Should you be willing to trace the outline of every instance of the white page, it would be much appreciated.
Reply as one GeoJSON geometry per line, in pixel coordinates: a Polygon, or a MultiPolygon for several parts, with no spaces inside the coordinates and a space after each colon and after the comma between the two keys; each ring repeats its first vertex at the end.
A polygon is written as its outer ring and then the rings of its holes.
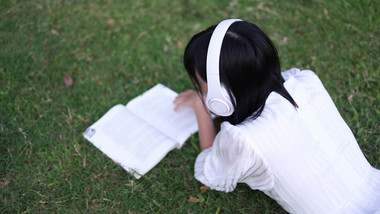
{"type": "Polygon", "coordinates": [[[129,111],[122,105],[116,105],[107,112],[104,116],[91,126],[89,128],[84,134],[85,138],[87,139],[108,156],[116,162],[120,163],[121,166],[128,171],[134,174],[136,178],[141,177],[137,174],[143,175],[147,172],[163,159],[166,154],[175,147],[176,143],[170,138],[166,136],[158,130],[151,126],[129,111]],[[138,174],[132,172],[137,170],[138,174]]]}
{"type": "Polygon", "coordinates": [[[172,102],[178,94],[162,84],[158,84],[140,96],[132,100],[127,104],[127,108],[132,112],[143,119],[148,122],[161,131],[166,134],[180,144],[179,149],[189,137],[198,130],[198,127],[195,112],[190,108],[183,108],[177,111],[174,111],[175,106],[172,102]]]}

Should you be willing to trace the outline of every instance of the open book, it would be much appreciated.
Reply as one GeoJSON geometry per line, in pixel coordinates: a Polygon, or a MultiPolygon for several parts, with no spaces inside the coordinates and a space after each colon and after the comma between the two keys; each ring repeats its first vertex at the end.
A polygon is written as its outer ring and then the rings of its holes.
{"type": "Polygon", "coordinates": [[[126,106],[119,104],[111,108],[108,112],[92,125],[83,133],[84,137],[114,161],[120,164],[126,170],[134,175],[137,179],[144,175],[163,159],[169,151],[175,148],[181,148],[186,140],[194,133],[198,130],[197,122],[195,112],[189,108],[182,108],[177,111],[173,110],[175,106],[172,101],[178,94],[160,83],[129,102],[126,106]]]}

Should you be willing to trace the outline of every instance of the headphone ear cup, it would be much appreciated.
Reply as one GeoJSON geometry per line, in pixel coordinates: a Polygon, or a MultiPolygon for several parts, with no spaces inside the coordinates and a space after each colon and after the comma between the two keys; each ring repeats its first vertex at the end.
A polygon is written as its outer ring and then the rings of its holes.
{"type": "MultiPolygon", "coordinates": [[[[216,114],[222,116],[230,116],[234,111],[234,107],[227,90],[225,87],[221,86],[220,89],[220,95],[215,97],[211,97],[213,96],[210,94],[207,95],[206,104],[209,109],[210,110],[216,114]],[[220,96],[221,94],[222,96],[221,98],[220,96]]],[[[233,97],[232,97],[233,99],[235,98],[233,97]]]]}

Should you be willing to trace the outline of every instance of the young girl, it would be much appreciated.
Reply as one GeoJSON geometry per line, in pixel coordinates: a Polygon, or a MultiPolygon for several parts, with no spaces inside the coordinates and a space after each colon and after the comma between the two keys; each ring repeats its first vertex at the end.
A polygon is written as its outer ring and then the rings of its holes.
{"type": "Polygon", "coordinates": [[[213,26],[195,35],[186,47],[184,58],[184,66],[198,91],[190,90],[180,93],[175,100],[176,108],[191,107],[196,113],[199,129],[199,139],[201,151],[195,163],[195,177],[204,184],[215,190],[228,192],[233,191],[238,183],[246,183],[250,188],[260,190],[275,200],[289,213],[371,213],[380,212],[380,170],[371,167],[361,151],[350,129],[340,115],[328,93],[317,76],[311,71],[294,68],[280,73],[280,63],[276,49],[266,34],[253,24],[239,20],[225,20],[217,26],[213,26]],[[222,116],[224,120],[217,135],[214,128],[209,109],[222,116]]]}

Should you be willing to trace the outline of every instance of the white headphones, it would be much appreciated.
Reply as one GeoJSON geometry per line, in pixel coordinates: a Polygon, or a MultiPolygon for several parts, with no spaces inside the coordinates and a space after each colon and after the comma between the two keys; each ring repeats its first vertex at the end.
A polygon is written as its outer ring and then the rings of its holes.
{"type": "Polygon", "coordinates": [[[224,86],[220,85],[219,69],[219,65],[221,48],[224,37],[227,31],[231,24],[238,21],[243,21],[239,19],[226,19],[219,23],[216,27],[211,37],[208,48],[207,55],[206,67],[207,79],[208,91],[206,99],[206,104],[209,109],[214,113],[221,116],[230,116],[234,111],[234,107],[232,103],[228,93],[224,86]]]}

